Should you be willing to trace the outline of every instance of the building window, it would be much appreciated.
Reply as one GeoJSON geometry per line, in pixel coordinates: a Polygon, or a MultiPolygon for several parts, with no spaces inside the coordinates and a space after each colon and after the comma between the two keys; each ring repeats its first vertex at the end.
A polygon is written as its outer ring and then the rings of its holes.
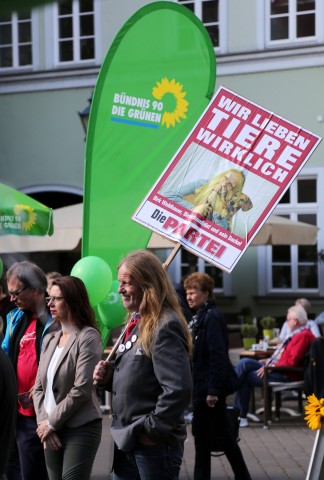
{"type": "Polygon", "coordinates": [[[31,11],[26,11],[26,12],[7,14],[8,15],[2,14],[0,17],[0,69],[7,69],[29,67],[33,65],[32,38],[32,18],[31,11]]]}
{"type": "Polygon", "coordinates": [[[73,2],[59,3],[57,6],[57,24],[58,64],[91,61],[95,59],[95,33],[94,10],[94,0],[73,0],[73,2]]]}
{"type": "MultiPolygon", "coordinates": [[[[318,249],[318,245],[278,245],[269,247],[269,259],[271,264],[270,279],[270,289],[273,292],[286,291],[308,291],[317,292],[319,288],[319,281],[317,255],[318,249]]],[[[314,225],[318,224],[317,217],[318,204],[317,191],[317,178],[298,178],[286,193],[277,207],[276,214],[294,220],[314,225]]]]}
{"type": "Polygon", "coordinates": [[[224,292],[224,285],[223,272],[219,269],[213,265],[206,262],[202,259],[184,249],[181,249],[181,261],[180,265],[181,275],[181,279],[185,279],[189,274],[196,272],[201,272],[206,273],[211,276],[214,280],[215,284],[215,291],[220,292],[224,292]]]}
{"type": "Polygon", "coordinates": [[[225,4],[224,0],[179,0],[177,1],[189,9],[202,21],[211,38],[213,45],[216,50],[219,50],[223,44],[223,40],[225,23],[224,19],[225,11],[225,4]]]}
{"type": "MultiPolygon", "coordinates": [[[[214,291],[216,294],[224,297],[232,295],[232,282],[231,275],[225,272],[213,265],[196,256],[196,255],[182,248],[180,250],[168,267],[168,273],[174,285],[182,283],[187,276],[195,272],[201,272],[206,273],[214,279],[215,285],[214,291]]],[[[163,264],[168,260],[169,256],[172,252],[172,249],[160,248],[149,248],[159,259],[163,264]]]]}
{"type": "Polygon", "coordinates": [[[318,35],[318,27],[317,22],[320,16],[318,10],[318,0],[266,0],[267,4],[268,32],[268,43],[272,46],[279,43],[284,44],[295,44],[305,43],[305,41],[314,41],[318,35]]]}

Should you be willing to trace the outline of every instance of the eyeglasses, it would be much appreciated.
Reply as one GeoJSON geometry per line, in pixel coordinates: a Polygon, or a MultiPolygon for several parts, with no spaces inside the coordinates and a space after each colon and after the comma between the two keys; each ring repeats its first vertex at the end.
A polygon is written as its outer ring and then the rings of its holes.
{"type": "Polygon", "coordinates": [[[63,299],[65,297],[59,296],[52,296],[54,297],[48,296],[50,297],[46,297],[45,299],[47,303],[51,303],[51,302],[55,305],[57,302],[58,301],[63,299]]]}
{"type": "Polygon", "coordinates": [[[18,297],[24,290],[28,288],[27,286],[24,287],[18,290],[10,292],[9,290],[8,294],[12,297],[18,297]]]}

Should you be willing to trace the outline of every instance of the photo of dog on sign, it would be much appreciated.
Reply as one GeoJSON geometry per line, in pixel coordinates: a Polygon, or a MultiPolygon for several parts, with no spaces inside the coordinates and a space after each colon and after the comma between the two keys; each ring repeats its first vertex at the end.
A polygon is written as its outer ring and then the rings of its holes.
{"type": "Polygon", "coordinates": [[[248,196],[241,191],[245,181],[245,174],[241,169],[232,168],[218,174],[209,180],[203,179],[193,181],[180,186],[171,190],[164,191],[163,195],[170,199],[187,208],[229,231],[232,231],[233,219],[234,215],[240,210],[244,212],[250,210],[253,206],[252,202],[248,196]]]}
{"type": "Polygon", "coordinates": [[[236,213],[240,210],[246,212],[250,210],[253,206],[253,204],[249,196],[241,192],[242,193],[234,193],[231,199],[228,201],[226,211],[227,209],[228,229],[231,233],[233,229],[233,218],[236,213]]]}

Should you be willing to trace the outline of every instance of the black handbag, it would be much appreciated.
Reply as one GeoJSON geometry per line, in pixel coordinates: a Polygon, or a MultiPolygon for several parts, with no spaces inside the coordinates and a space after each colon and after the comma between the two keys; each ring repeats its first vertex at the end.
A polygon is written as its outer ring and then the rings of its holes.
{"type": "MultiPolygon", "coordinates": [[[[240,409],[232,405],[226,405],[226,423],[227,429],[230,435],[234,438],[236,442],[240,441],[239,435],[240,415],[240,409]]],[[[216,433],[212,435],[210,448],[211,450],[211,456],[217,457],[218,456],[224,455],[223,446],[223,439],[222,435],[216,433]]],[[[215,425],[215,432],[217,432],[217,425],[215,425]]]]}

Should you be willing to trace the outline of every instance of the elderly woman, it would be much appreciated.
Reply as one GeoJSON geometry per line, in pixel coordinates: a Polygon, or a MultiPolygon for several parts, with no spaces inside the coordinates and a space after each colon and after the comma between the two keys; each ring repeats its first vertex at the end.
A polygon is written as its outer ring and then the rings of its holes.
{"type": "Polygon", "coordinates": [[[194,338],[193,357],[193,412],[192,431],[195,442],[195,457],[194,480],[211,480],[211,450],[214,436],[221,439],[223,450],[233,470],[236,479],[245,480],[250,480],[250,476],[240,449],[234,437],[226,420],[226,394],[228,379],[232,368],[228,354],[229,343],[225,319],[212,300],[213,296],[214,280],[208,275],[204,273],[193,273],[185,279],[184,286],[188,303],[194,315],[189,325],[194,338]]]}
{"type": "Polygon", "coordinates": [[[53,334],[48,334],[44,341],[34,391],[34,402],[38,425],[37,432],[45,448],[45,460],[50,480],[73,478],[80,480],[88,480],[101,438],[102,414],[92,380],[93,369],[102,356],[102,347],[100,335],[96,325],[93,311],[90,305],[86,289],[82,281],[76,277],[66,276],[55,279],[53,283],[47,300],[53,320],[61,325],[62,330],[53,334]]]}

